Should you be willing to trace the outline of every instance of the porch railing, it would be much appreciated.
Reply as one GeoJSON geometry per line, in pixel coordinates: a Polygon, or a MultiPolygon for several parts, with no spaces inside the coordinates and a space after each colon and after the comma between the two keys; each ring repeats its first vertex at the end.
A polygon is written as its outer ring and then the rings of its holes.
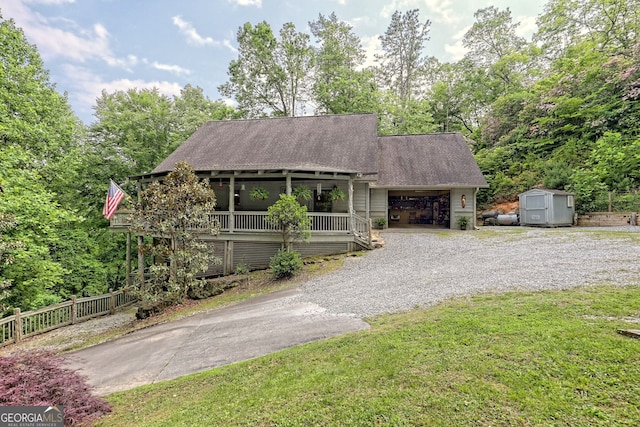
{"type": "MultiPolygon", "coordinates": [[[[221,232],[273,232],[278,230],[266,220],[267,212],[242,211],[236,212],[222,211],[209,214],[210,223],[218,222],[221,232]]],[[[338,232],[351,233],[365,237],[369,230],[368,220],[356,215],[351,215],[347,213],[324,213],[312,212],[308,214],[311,219],[311,229],[312,233],[321,233],[338,232]]],[[[127,228],[130,224],[128,219],[129,211],[118,211],[111,221],[111,228],[127,228]]]]}
{"type": "Polygon", "coordinates": [[[27,337],[45,332],[78,322],[84,321],[94,317],[110,314],[114,314],[117,309],[134,303],[137,299],[132,295],[121,290],[111,291],[107,294],[95,296],[78,298],[72,296],[71,300],[32,311],[22,312],[18,309],[14,310],[14,315],[0,319],[0,347],[14,342],[18,342],[27,337]]]}

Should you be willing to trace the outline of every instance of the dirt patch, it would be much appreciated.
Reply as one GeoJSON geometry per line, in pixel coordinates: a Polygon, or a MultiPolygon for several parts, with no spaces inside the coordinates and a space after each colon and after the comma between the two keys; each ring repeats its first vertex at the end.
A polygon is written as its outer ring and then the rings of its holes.
{"type": "Polygon", "coordinates": [[[504,214],[512,212],[518,213],[519,211],[519,201],[515,201],[511,202],[505,202],[492,205],[490,209],[487,211],[496,212],[496,210],[499,214],[504,214]]]}

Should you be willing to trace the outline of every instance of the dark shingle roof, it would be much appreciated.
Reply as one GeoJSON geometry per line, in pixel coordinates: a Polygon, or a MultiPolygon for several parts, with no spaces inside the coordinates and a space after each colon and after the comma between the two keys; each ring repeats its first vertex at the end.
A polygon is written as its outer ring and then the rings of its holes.
{"type": "Polygon", "coordinates": [[[349,173],[360,173],[374,177],[378,173],[378,180],[372,185],[387,187],[418,186],[470,186],[487,187],[486,182],[463,137],[456,133],[392,136],[377,136],[377,116],[373,114],[355,114],[351,115],[332,115],[207,122],[152,171],[152,175],[170,172],[178,161],[186,161],[197,171],[226,171],[289,170],[349,173]]]}
{"type": "Polygon", "coordinates": [[[247,120],[217,121],[207,122],[151,172],[160,173],[171,171],[178,161],[185,160],[197,171],[222,170],[258,170],[279,169],[342,172],[375,172],[377,168],[377,160],[376,156],[377,118],[375,114],[356,114],[352,115],[337,115],[294,117],[247,120]]]}
{"type": "Polygon", "coordinates": [[[379,174],[376,186],[392,187],[421,185],[438,186],[463,186],[488,187],[487,183],[462,135],[457,133],[442,133],[438,134],[387,136],[379,136],[379,174]]]}

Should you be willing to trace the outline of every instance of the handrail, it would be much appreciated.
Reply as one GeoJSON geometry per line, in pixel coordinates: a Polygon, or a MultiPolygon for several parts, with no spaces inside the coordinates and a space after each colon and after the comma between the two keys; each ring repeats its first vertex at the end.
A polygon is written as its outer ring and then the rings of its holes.
{"type": "Polygon", "coordinates": [[[116,309],[124,307],[135,302],[136,298],[122,290],[118,290],[102,295],[78,298],[74,297],[70,300],[50,306],[22,313],[18,307],[14,311],[14,315],[0,319],[0,346],[18,342],[27,337],[45,332],[95,317],[110,314],[114,314],[116,309]]]}
{"type": "MultiPolygon", "coordinates": [[[[268,213],[263,211],[237,211],[233,212],[225,211],[220,211],[209,214],[209,223],[218,225],[221,232],[272,232],[279,231],[275,227],[266,220],[268,213]]],[[[367,220],[361,217],[347,213],[333,213],[311,212],[307,214],[311,220],[311,233],[341,232],[354,233],[368,233],[367,226],[367,220]]],[[[118,211],[111,220],[111,227],[126,227],[130,225],[128,219],[129,211],[118,211]]]]}

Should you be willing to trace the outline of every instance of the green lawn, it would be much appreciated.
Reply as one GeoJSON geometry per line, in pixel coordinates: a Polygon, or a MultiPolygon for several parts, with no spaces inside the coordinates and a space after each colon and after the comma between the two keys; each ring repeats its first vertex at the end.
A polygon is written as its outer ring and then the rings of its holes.
{"type": "Polygon", "coordinates": [[[104,426],[370,426],[374,425],[483,426],[640,426],[640,340],[622,336],[615,331],[619,328],[640,329],[640,295],[638,286],[620,288],[603,286],[558,292],[519,293],[481,296],[447,302],[435,307],[369,319],[372,329],[290,349],[265,357],[154,385],[114,394],[108,397],[115,410],[100,423],[104,426]]]}

